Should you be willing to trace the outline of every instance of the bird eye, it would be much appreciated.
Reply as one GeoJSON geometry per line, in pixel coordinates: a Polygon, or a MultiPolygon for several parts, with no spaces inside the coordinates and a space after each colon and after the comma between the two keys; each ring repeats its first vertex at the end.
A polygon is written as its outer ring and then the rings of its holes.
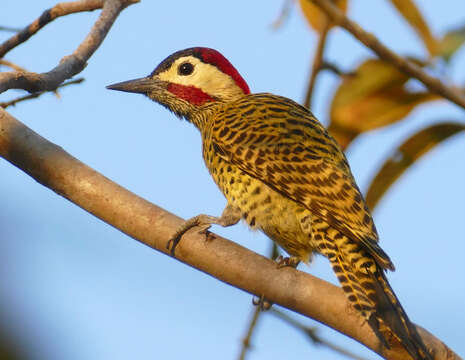
{"type": "Polygon", "coordinates": [[[178,70],[178,74],[181,75],[185,76],[189,75],[193,72],[194,68],[194,67],[191,63],[187,62],[186,62],[179,65],[178,70]]]}

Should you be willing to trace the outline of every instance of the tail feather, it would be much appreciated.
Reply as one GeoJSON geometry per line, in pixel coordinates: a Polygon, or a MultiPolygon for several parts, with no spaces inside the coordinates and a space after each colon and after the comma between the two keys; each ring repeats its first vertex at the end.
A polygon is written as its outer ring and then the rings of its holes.
{"type": "Polygon", "coordinates": [[[319,251],[329,259],[333,269],[340,282],[343,289],[352,305],[365,318],[385,347],[389,348],[388,337],[393,336],[401,343],[413,359],[429,360],[433,359],[423,342],[415,327],[411,322],[388,282],[384,272],[376,262],[363,248],[360,244],[355,242],[333,229],[327,227],[324,232],[315,237],[319,243],[319,251]]]}
{"type": "Polygon", "coordinates": [[[417,330],[408,317],[390,285],[383,270],[378,268],[376,273],[372,273],[368,270],[369,275],[372,279],[375,286],[376,297],[378,300],[376,303],[376,313],[384,323],[396,336],[411,356],[415,359],[425,359],[432,360],[433,358],[427,349],[417,330]]]}

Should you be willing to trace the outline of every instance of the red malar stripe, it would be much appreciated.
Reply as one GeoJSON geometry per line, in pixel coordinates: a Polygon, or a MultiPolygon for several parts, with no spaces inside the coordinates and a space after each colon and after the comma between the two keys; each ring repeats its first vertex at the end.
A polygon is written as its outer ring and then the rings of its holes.
{"type": "Polygon", "coordinates": [[[194,105],[199,106],[209,102],[215,101],[215,99],[195,86],[188,86],[172,83],[170,83],[167,88],[168,91],[180,98],[185,100],[194,105]]]}

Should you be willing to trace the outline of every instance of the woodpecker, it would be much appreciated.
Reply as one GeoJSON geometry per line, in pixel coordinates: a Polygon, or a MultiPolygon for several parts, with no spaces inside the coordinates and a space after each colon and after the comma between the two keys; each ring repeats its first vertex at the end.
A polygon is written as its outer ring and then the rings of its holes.
{"type": "Polygon", "coordinates": [[[172,251],[183,234],[192,227],[207,228],[213,224],[230,227],[243,218],[251,229],[261,230],[295,259],[308,263],[315,252],[327,257],[351,304],[369,324],[385,347],[390,347],[388,339],[396,338],[414,359],[432,359],[415,327],[411,322],[388,282],[384,271],[395,269],[391,260],[378,244],[378,234],[369,210],[355,181],[346,158],[337,143],[308,109],[287,98],[267,93],[252,94],[247,83],[229,61],[215,49],[196,47],[175,52],[160,63],[151,74],[146,77],[109,85],[108,89],[143,94],[194,125],[201,132],[203,157],[209,172],[228,201],[221,216],[198,215],[185,222],[172,238],[172,251]]]}

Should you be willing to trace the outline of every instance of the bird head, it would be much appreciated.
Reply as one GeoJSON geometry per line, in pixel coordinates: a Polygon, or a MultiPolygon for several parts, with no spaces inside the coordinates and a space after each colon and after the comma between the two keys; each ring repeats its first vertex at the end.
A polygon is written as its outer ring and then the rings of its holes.
{"type": "Polygon", "coordinates": [[[146,77],[113,84],[106,87],[109,89],[143,94],[171,110],[177,115],[189,119],[206,104],[231,101],[250,93],[248,85],[231,63],[221,54],[212,48],[196,47],[175,52],[160,63],[151,74],[146,77]]]}

